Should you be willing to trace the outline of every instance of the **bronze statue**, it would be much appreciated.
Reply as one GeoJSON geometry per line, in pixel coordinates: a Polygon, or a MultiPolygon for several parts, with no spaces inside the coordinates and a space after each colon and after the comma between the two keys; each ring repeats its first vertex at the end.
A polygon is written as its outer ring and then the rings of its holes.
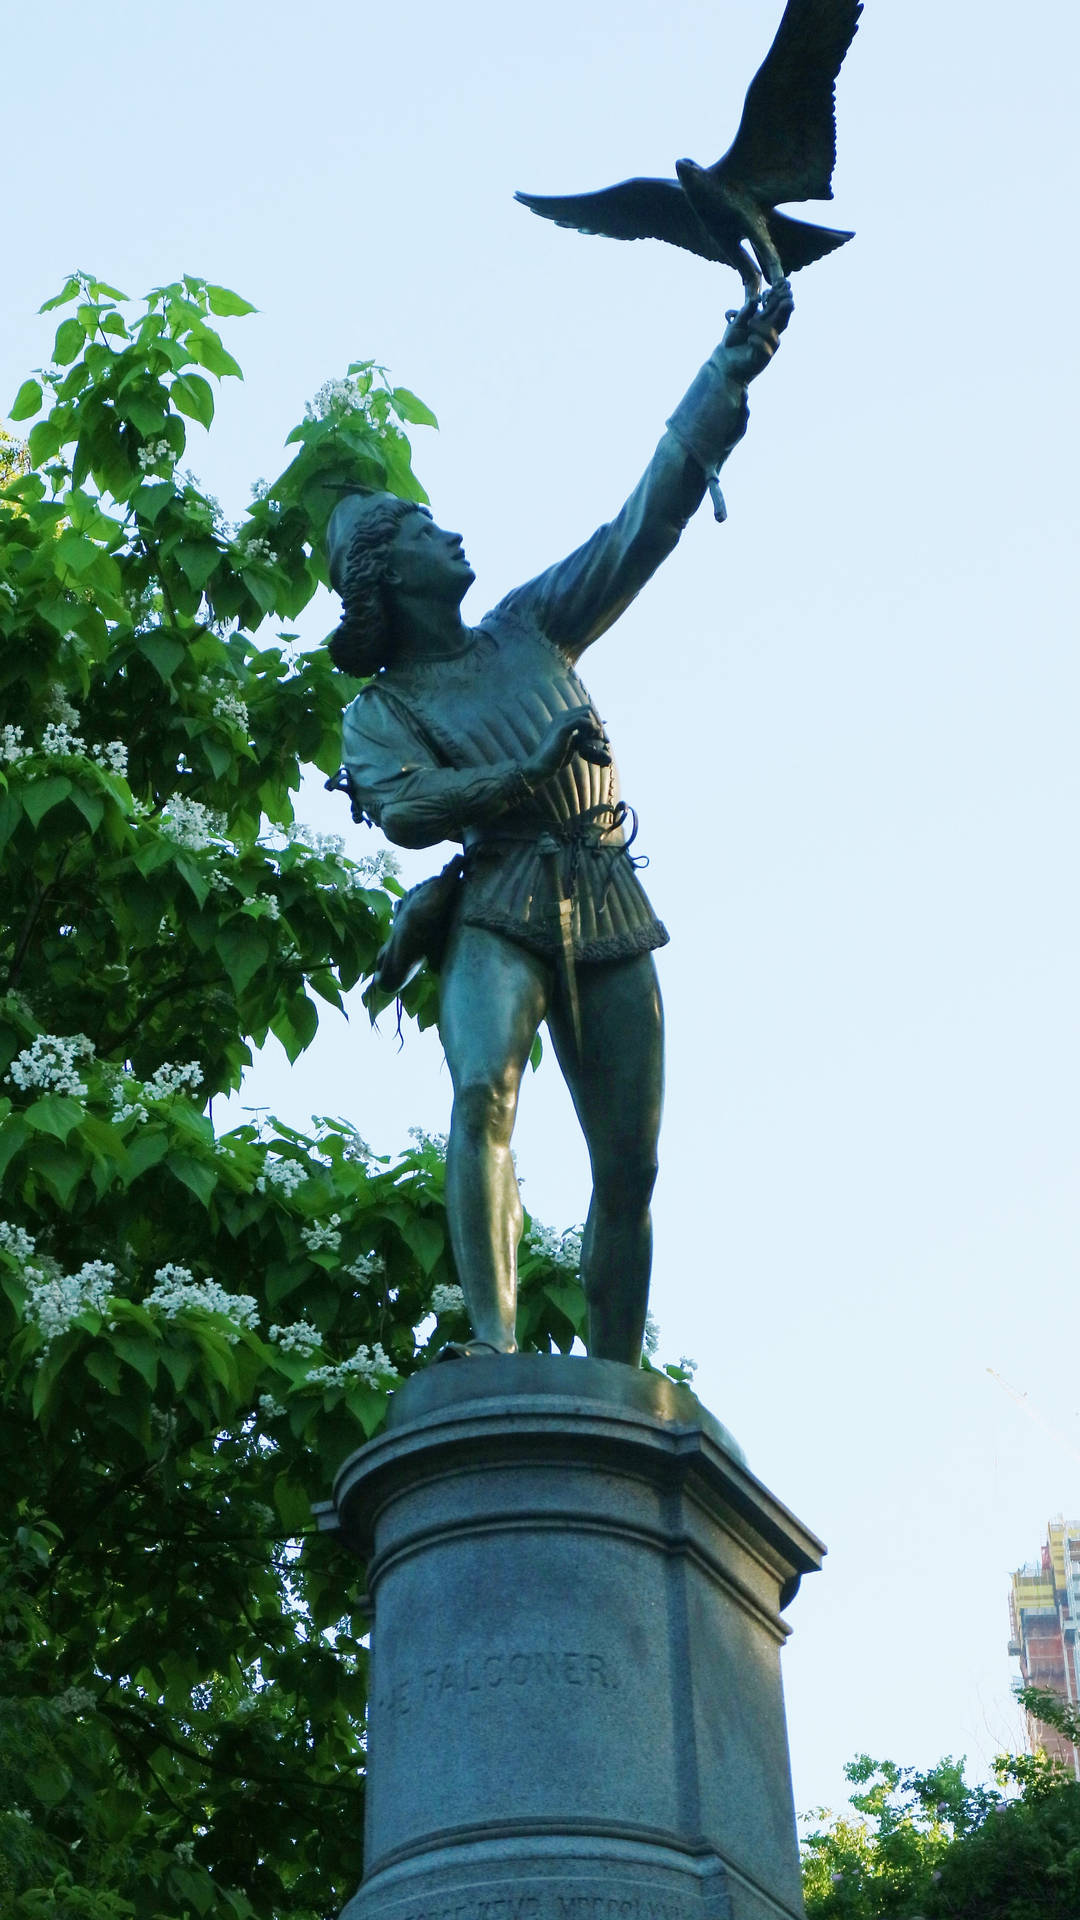
{"type": "Polygon", "coordinates": [[[658,238],[734,268],[742,277],[747,299],[760,293],[762,272],[772,285],[842,245],[854,235],[799,221],[777,211],[777,203],[832,198],[831,180],[836,158],[835,82],[862,11],[862,0],[789,0],[769,53],[748,89],[736,139],[719,161],[707,169],[688,159],[676,161],[677,180],[635,178],[599,191],[571,196],[515,195],[530,209],[564,227],[620,239],[658,238]],[[749,239],[757,264],[742,243],[749,239]]]}
{"type": "MultiPolygon", "coordinates": [[[[349,494],[334,510],[328,533],[331,578],[346,608],[330,649],[338,667],[370,680],[344,714],[343,767],[356,817],[372,820],[395,844],[417,848],[457,839],[464,857],[404,906],[398,946],[440,948],[440,1030],[455,1090],[447,1159],[447,1207],[455,1257],[478,1347],[511,1353],[515,1346],[516,1257],[523,1216],[510,1149],[521,1077],[539,1026],[545,1020],[587,1141],[595,1185],[581,1252],[590,1355],[640,1365],[651,1260],[650,1210],[662,1100],[662,1013],[652,950],[667,940],[635,873],[628,822],[604,728],[576,671],[581,654],[616,620],[672,549],[747,423],[746,385],[768,365],[793,309],[785,282],[743,308],[675,411],[643,477],[617,516],[565,559],[509,595],[473,630],[462,624],[459,606],[474,577],[458,534],[439,529],[426,510],[388,494],[349,494]]],[[[385,984],[392,984],[409,955],[384,960],[385,984]]]]}

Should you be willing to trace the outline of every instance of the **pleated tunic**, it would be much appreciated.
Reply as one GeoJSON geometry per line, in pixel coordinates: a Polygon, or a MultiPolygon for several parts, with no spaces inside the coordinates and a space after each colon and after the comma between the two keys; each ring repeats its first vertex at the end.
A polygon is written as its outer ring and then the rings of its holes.
{"type": "Polygon", "coordinates": [[[597,767],[580,755],[530,794],[512,774],[536,750],[557,715],[592,702],[575,669],[580,654],[619,616],[673,547],[704,494],[706,481],[745,427],[745,401],[720,406],[708,363],[667,429],[642,479],[616,517],[568,557],[504,598],[448,657],[398,658],[366,685],[343,716],[343,756],[353,803],[400,843],[413,847],[458,839],[467,851],[459,914],[464,923],[489,928],[544,955],[565,953],[567,912],[574,959],[583,964],[623,959],[663,945],[669,936],[653,910],[629,856],[616,767],[597,767]],[[475,775],[501,769],[507,772],[507,794],[485,812],[476,800],[475,775]]]}

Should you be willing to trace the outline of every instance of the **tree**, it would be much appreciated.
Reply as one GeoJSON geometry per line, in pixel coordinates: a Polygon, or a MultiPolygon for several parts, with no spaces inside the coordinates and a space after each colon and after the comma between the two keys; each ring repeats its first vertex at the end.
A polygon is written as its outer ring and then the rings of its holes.
{"type": "MultiPolygon", "coordinates": [[[[320,536],[340,486],[371,483],[422,500],[403,426],[435,422],[422,403],[366,361],[323,389],[289,437],[296,455],[233,527],[184,462],[190,425],[212,425],[215,382],[241,375],[213,322],[252,311],[235,293],[192,276],[154,290],[137,310],[107,283],[76,273],[42,311],[61,311],[49,366],[20,387],[11,419],[33,422],[25,449],[7,439],[0,502],[0,881],[5,907],[0,936],[0,1439],[7,1521],[0,1550],[0,1907],[11,1920],[278,1920],[334,1916],[359,1875],[366,1658],[359,1572],[311,1528],[310,1500],[325,1496],[334,1466],[383,1420],[388,1390],[466,1321],[446,1236],[440,1144],[420,1138],[393,1162],[374,1157],[350,1121],[322,1119],[308,1135],[274,1122],[215,1136],[208,1104],[232,1088],[270,1032],[295,1059],[345,992],[370,973],[400,887],[383,855],[358,860],[293,817],[302,761],[334,773],[343,687],[322,649],[299,650],[290,627],[324,578],[320,536]]],[[[521,1341],[568,1349],[583,1318],[573,1240],[532,1229],[522,1273],[521,1341]]],[[[435,983],[420,978],[405,996],[415,1018],[434,1017],[435,983]]]]}
{"type": "Polygon", "coordinates": [[[1039,1754],[1032,1756],[999,1756],[994,1765],[997,1788],[970,1787],[962,1763],[947,1759],[925,1774],[861,1756],[846,1767],[847,1778],[860,1790],[850,1797],[857,1818],[824,1816],[830,1823],[811,1832],[804,1841],[803,1883],[808,1920],[956,1920],[1073,1920],[1080,1911],[1080,1788],[1060,1765],[1039,1754]]]}

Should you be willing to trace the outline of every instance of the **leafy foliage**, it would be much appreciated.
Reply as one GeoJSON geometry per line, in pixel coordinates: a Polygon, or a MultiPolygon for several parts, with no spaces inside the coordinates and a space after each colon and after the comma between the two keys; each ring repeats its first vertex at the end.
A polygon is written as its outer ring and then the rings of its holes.
{"type": "Polygon", "coordinates": [[[994,1764],[997,1788],[971,1787],[965,1779],[963,1764],[947,1759],[926,1774],[862,1756],[847,1766],[848,1779],[860,1790],[850,1796],[855,1816],[832,1817],[805,1838],[803,1880],[808,1920],[962,1920],[1074,1920],[1080,1909],[1080,1789],[1070,1772],[1040,1753],[1032,1756],[1002,1755],[994,1764]]]}
{"type": "MultiPolygon", "coordinates": [[[[50,365],[22,385],[11,412],[30,438],[0,446],[0,880],[5,909],[0,935],[0,1434],[7,1522],[0,1551],[0,1909],[12,1920],[316,1920],[336,1913],[359,1877],[366,1664],[360,1571],[312,1527],[310,1508],[344,1455],[379,1427],[390,1389],[466,1323],[446,1235],[441,1144],[420,1137],[392,1163],[375,1157],[349,1122],[323,1118],[306,1134],[273,1122],[216,1135],[205,1103],[232,1088],[270,1032],[295,1059],[348,989],[369,975],[399,888],[383,855],[358,861],[293,818],[302,762],[334,771],[345,682],[287,630],[324,579],[320,536],[341,486],[369,483],[422,500],[401,422],[432,423],[426,407],[367,362],[325,387],[292,435],[294,458],[233,527],[182,462],[191,426],[213,422],[216,383],[240,374],[213,321],[251,311],[236,294],[188,275],[134,309],[114,287],[80,273],[43,310],[60,312],[50,365]]],[[[532,1230],[522,1268],[521,1342],[568,1349],[583,1318],[574,1242],[532,1230]]],[[[431,1019],[434,985],[418,982],[407,1008],[431,1019]]]]}

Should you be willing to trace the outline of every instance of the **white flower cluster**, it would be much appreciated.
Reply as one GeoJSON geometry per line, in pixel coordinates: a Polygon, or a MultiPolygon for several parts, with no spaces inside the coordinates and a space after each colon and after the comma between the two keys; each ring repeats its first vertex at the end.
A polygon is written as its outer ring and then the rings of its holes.
{"type": "Polygon", "coordinates": [[[560,1233],[533,1220],[528,1233],[527,1240],[529,1250],[558,1264],[570,1266],[576,1270],[580,1262],[582,1239],[582,1230],[578,1228],[568,1229],[560,1233]]]}
{"type": "Polygon", "coordinates": [[[684,1355],[680,1356],[678,1364],[680,1369],[692,1379],[698,1370],[698,1362],[694,1359],[684,1355]]]}
{"type": "Polygon", "coordinates": [[[400,863],[394,854],[389,849],[383,849],[374,853],[363,855],[354,861],[356,885],[365,880],[379,880],[385,877],[397,877],[401,872],[400,863]]]}
{"type": "MultiPolygon", "coordinates": [[[[154,1272],[155,1285],[142,1304],[147,1307],[159,1309],[166,1318],[172,1319],[182,1312],[195,1309],[222,1314],[238,1328],[253,1329],[258,1325],[258,1308],[254,1297],[244,1294],[230,1294],[213,1279],[196,1281],[190,1269],[175,1263],[168,1263],[154,1272]]],[[[236,1344],[240,1334],[234,1333],[228,1336],[231,1344],[236,1344]]]]}
{"type": "Polygon", "coordinates": [[[248,535],[239,544],[242,565],[261,565],[272,566],[277,563],[278,555],[271,547],[267,541],[258,536],[248,535]]]}
{"type": "Polygon", "coordinates": [[[661,1336],[661,1331],[658,1323],[652,1313],[647,1312],[644,1336],[644,1351],[651,1358],[655,1355],[659,1347],[661,1336]]]}
{"type": "Polygon", "coordinates": [[[385,1272],[385,1259],[381,1256],[373,1254],[359,1257],[350,1265],[345,1268],[345,1273],[363,1285],[385,1272]]]}
{"type": "Polygon", "coordinates": [[[247,705],[239,695],[231,692],[220,692],[214,700],[212,710],[213,716],[222,720],[227,724],[246,732],[249,725],[249,717],[247,705]]]}
{"type": "Polygon", "coordinates": [[[149,472],[162,463],[170,460],[172,451],[168,440],[162,438],[155,441],[150,441],[138,451],[137,457],[138,465],[144,473],[149,472]]]}
{"type": "Polygon", "coordinates": [[[336,834],[320,832],[303,823],[293,822],[288,831],[289,842],[306,845],[319,857],[327,859],[339,859],[344,854],[345,844],[344,837],[336,834]]]}
{"type": "Polygon", "coordinates": [[[294,1323],[283,1325],[275,1324],[270,1327],[269,1336],[271,1342],[280,1345],[283,1352],[295,1351],[306,1355],[319,1349],[322,1344],[322,1334],[303,1318],[294,1323]]]}
{"type": "Polygon", "coordinates": [[[258,894],[256,897],[266,910],[264,917],[276,922],[280,919],[281,909],[280,902],[276,896],[271,894],[258,894]]]}
{"type": "Polygon", "coordinates": [[[89,1308],[103,1313],[109,1300],[116,1293],[117,1269],[110,1262],[92,1261],[84,1264],[77,1273],[66,1275],[48,1275],[33,1268],[26,1268],[28,1292],[24,1313],[25,1320],[36,1325],[44,1338],[44,1352],[48,1352],[52,1342],[67,1331],[83,1311],[89,1308]]]}
{"type": "Polygon", "coordinates": [[[192,851],[203,851],[225,836],[226,823],[223,815],[198,801],[181,796],[173,796],[166,804],[159,825],[178,845],[192,851]]]}
{"type": "MultiPolygon", "coordinates": [[[[57,758],[87,757],[88,751],[84,737],[72,731],[80,719],[61,688],[53,688],[50,705],[55,717],[47,723],[43,732],[40,751],[57,758]]],[[[6,724],[0,731],[0,761],[13,764],[32,756],[35,750],[25,742],[24,731],[20,725],[6,724]]],[[[115,740],[89,749],[89,757],[109,771],[126,777],[128,759],[127,746],[121,741],[115,740]]]]}
{"type": "Polygon", "coordinates": [[[256,1190],[266,1193],[272,1186],[280,1189],[289,1198],[309,1177],[308,1170],[303,1162],[292,1159],[280,1159],[272,1161],[268,1159],[264,1164],[263,1170],[256,1181],[256,1190]]]}
{"type": "Polygon", "coordinates": [[[48,711],[52,719],[72,728],[77,727],[80,717],[78,711],[70,701],[64,688],[58,683],[52,683],[48,689],[46,701],[48,711]]]}
{"type": "Polygon", "coordinates": [[[376,1342],[371,1348],[362,1343],[350,1358],[344,1361],[310,1368],[306,1376],[306,1382],[328,1388],[349,1386],[357,1379],[373,1387],[399,1378],[397,1369],[393,1366],[380,1343],[376,1342]]]}
{"type": "Polygon", "coordinates": [[[257,1405],[260,1411],[266,1419],[273,1419],[283,1417],[286,1411],[285,1407],[270,1394],[264,1393],[259,1396],[257,1405]]]}
{"type": "Polygon", "coordinates": [[[9,581],[0,581],[0,592],[9,602],[13,606],[17,604],[18,596],[14,587],[9,581]]]}
{"type": "Polygon", "coordinates": [[[93,1043],[83,1034],[64,1036],[39,1034],[30,1047],[21,1051],[12,1062],[6,1079],[25,1091],[34,1087],[83,1099],[87,1092],[87,1085],[79,1076],[75,1063],[78,1058],[91,1058],[94,1053],[93,1043]]]}
{"type": "Polygon", "coordinates": [[[72,733],[68,721],[50,721],[42,733],[41,752],[59,757],[85,756],[87,751],[85,742],[82,736],[72,733]]]}
{"type": "Polygon", "coordinates": [[[407,1130],[409,1135],[421,1152],[434,1152],[440,1155],[445,1154],[448,1143],[448,1136],[443,1133],[433,1133],[419,1127],[411,1127],[407,1130]]]}
{"type": "Polygon", "coordinates": [[[235,527],[227,521],[219,500],[203,488],[201,480],[191,469],[180,470],[178,477],[185,487],[185,506],[189,516],[203,523],[208,529],[223,540],[234,537],[235,527]]]}
{"type": "Polygon", "coordinates": [[[192,1061],[185,1064],[164,1062],[158,1067],[145,1084],[145,1092],[150,1098],[163,1099],[187,1090],[194,1091],[203,1081],[203,1071],[198,1062],[192,1061]]]}
{"type": "Polygon", "coordinates": [[[88,1689],[77,1686],[71,1686],[58,1695],[53,1703],[56,1709],[65,1717],[75,1717],[92,1711],[96,1705],[96,1695],[88,1689]]]}
{"type": "Polygon", "coordinates": [[[195,1844],[193,1840],[177,1842],[173,1850],[175,1858],[184,1866],[192,1866],[194,1859],[194,1848],[195,1844]]]}
{"type": "Polygon", "coordinates": [[[356,1133],[347,1137],[343,1150],[344,1158],[348,1161],[366,1163],[371,1161],[375,1157],[369,1144],[356,1133]]]}
{"type": "Polygon", "coordinates": [[[437,1314],[464,1311],[466,1306],[464,1292],[460,1286],[453,1284],[439,1284],[434,1287],[431,1302],[431,1310],[437,1314]]]}
{"type": "Polygon", "coordinates": [[[0,1248],[21,1264],[25,1264],[35,1252],[36,1243],[33,1237],[22,1227],[0,1219],[0,1248]]]}
{"type": "Polygon", "coordinates": [[[335,416],[342,417],[350,413],[359,413],[371,420],[370,395],[362,392],[355,378],[330,379],[322,385],[313,398],[305,407],[305,419],[309,421],[322,420],[335,416]]]}
{"type": "Polygon", "coordinates": [[[311,1253],[339,1250],[341,1244],[340,1215],[334,1212],[330,1217],[328,1222],[322,1225],[317,1224],[300,1230],[300,1236],[311,1253]]]}
{"type": "Polygon", "coordinates": [[[111,1095],[113,1110],[112,1118],[115,1125],[120,1125],[133,1117],[140,1125],[148,1119],[148,1110],[138,1098],[128,1101],[125,1086],[121,1082],[113,1088],[111,1095]]]}
{"type": "Polygon", "coordinates": [[[252,500],[258,502],[267,498],[270,490],[270,482],[263,477],[259,477],[250,484],[250,495],[252,500]]]}
{"type": "Polygon", "coordinates": [[[95,745],[91,750],[91,758],[104,769],[121,777],[126,777],[128,769],[128,748],[122,741],[114,740],[102,745],[95,745]]]}

